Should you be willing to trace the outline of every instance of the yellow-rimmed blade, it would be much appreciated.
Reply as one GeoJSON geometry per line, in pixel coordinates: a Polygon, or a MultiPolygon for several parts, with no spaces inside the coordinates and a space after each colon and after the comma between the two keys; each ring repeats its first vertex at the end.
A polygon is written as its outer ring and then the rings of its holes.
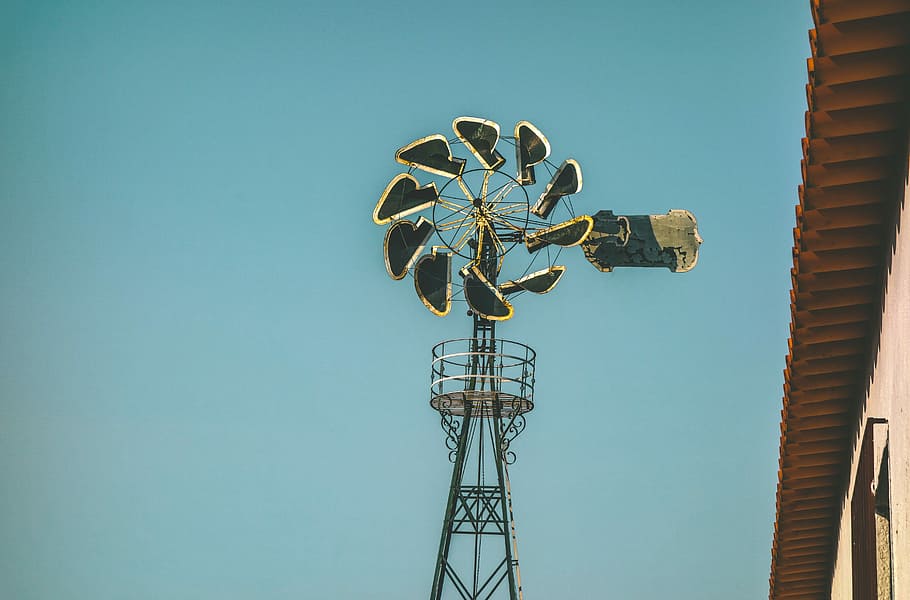
{"type": "Polygon", "coordinates": [[[539,294],[544,294],[552,290],[560,280],[565,271],[566,266],[554,266],[530,274],[516,280],[511,280],[504,283],[499,286],[499,290],[502,294],[506,295],[522,291],[528,291],[539,294]]]}
{"type": "Polygon", "coordinates": [[[564,196],[580,192],[582,188],[582,178],[580,166],[574,159],[566,159],[554,175],[535,205],[531,209],[532,213],[542,218],[548,218],[559,199],[564,196]]]}
{"type": "Polygon", "coordinates": [[[548,140],[537,127],[527,121],[520,121],[515,125],[514,135],[516,142],[516,156],[518,164],[517,173],[517,180],[522,185],[533,185],[536,181],[534,170],[534,166],[544,161],[550,155],[550,146],[548,140]]]}
{"type": "Polygon", "coordinates": [[[434,314],[438,316],[445,316],[451,311],[452,290],[451,275],[452,253],[439,247],[434,247],[431,254],[422,256],[414,266],[414,280],[416,293],[425,306],[434,314]]]}
{"type": "Polygon", "coordinates": [[[438,192],[434,183],[421,187],[417,179],[410,174],[402,173],[393,178],[383,192],[373,212],[373,219],[376,224],[382,225],[428,208],[432,206],[438,199],[438,192]]]}
{"type": "Polygon", "coordinates": [[[578,245],[586,239],[593,229],[594,221],[592,217],[583,215],[545,229],[537,231],[526,236],[525,244],[529,252],[534,252],[549,244],[567,247],[578,245]]]}
{"type": "Polygon", "coordinates": [[[466,159],[454,158],[447,140],[442,134],[435,134],[416,140],[400,149],[395,153],[397,162],[435,174],[447,177],[453,177],[460,176],[464,170],[466,159]]]}
{"type": "Polygon", "coordinates": [[[434,230],[432,223],[421,216],[416,224],[406,220],[397,221],[388,229],[384,241],[384,255],[387,272],[395,280],[403,279],[422,251],[432,235],[434,230]]]}
{"type": "Polygon", "coordinates": [[[495,148],[500,136],[500,128],[498,124],[490,120],[474,117],[458,117],[453,122],[453,131],[478,160],[485,169],[496,170],[505,163],[505,159],[495,148]]]}
{"type": "Polygon", "coordinates": [[[487,278],[483,275],[478,266],[474,264],[462,269],[461,274],[464,278],[464,293],[467,303],[475,313],[487,320],[507,320],[513,316],[513,307],[504,297],[502,293],[491,284],[487,278]]]}

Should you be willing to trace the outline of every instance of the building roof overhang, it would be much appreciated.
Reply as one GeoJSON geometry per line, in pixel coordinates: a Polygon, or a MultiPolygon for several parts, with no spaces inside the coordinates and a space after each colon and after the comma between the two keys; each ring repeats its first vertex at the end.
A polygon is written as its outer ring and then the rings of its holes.
{"type": "Polygon", "coordinates": [[[848,483],[853,445],[878,338],[884,285],[906,173],[910,90],[910,0],[810,0],[815,27],[809,34],[812,57],[808,61],[806,136],[802,141],[802,176],[794,232],[789,351],[785,368],[778,479],[769,597],[773,600],[826,597],[830,590],[841,508],[848,483]]]}

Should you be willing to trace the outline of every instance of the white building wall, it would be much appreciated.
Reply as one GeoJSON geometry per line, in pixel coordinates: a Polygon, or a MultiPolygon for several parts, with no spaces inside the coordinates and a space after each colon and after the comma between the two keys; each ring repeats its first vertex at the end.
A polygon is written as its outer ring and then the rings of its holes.
{"type": "Polygon", "coordinates": [[[851,546],[849,503],[845,502],[842,505],[842,515],[840,527],[840,534],[838,539],[831,599],[836,600],[852,600],[851,546]]]}
{"type": "MultiPolygon", "coordinates": [[[[871,416],[887,419],[890,462],[892,557],[893,573],[893,599],[910,599],[910,208],[906,205],[910,194],[910,188],[905,179],[905,190],[896,247],[888,277],[882,322],[882,332],[873,378],[866,401],[866,412],[861,423],[871,416]]],[[[852,600],[851,529],[850,501],[860,445],[855,442],[849,496],[843,500],[832,592],[833,600],[852,600]]]]}

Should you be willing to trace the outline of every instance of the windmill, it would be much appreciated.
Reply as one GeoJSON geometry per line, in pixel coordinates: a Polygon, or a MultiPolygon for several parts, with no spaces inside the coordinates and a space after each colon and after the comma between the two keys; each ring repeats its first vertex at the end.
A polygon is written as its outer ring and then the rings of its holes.
{"type": "Polygon", "coordinates": [[[502,136],[497,122],[475,117],[457,117],[452,124],[454,137],[434,133],[398,149],[394,159],[409,169],[391,178],[372,213],[375,224],[388,225],[383,244],[386,270],[393,280],[402,280],[411,274],[418,299],[435,315],[445,316],[460,302],[473,322],[472,337],[442,341],[432,349],[430,404],[439,414],[453,468],[431,591],[429,599],[460,598],[467,600],[522,597],[508,467],[516,459],[510,443],[525,429],[525,414],[534,409],[535,351],[525,344],[495,337],[496,323],[514,316],[513,299],[525,293],[545,294],[553,290],[567,269],[558,263],[562,249],[580,245],[585,256],[597,269],[607,272],[620,266],[663,267],[681,273],[695,267],[700,241],[694,216],[686,210],[671,210],[665,215],[622,216],[606,210],[576,216],[572,198],[583,189],[580,163],[570,157],[557,164],[550,162],[550,141],[529,121],[518,121],[511,136],[502,136]],[[502,142],[514,147],[515,167],[506,171],[507,160],[496,147],[502,142]],[[467,169],[468,160],[453,155],[452,145],[465,149],[479,165],[467,169]],[[537,171],[547,170],[547,184],[538,184],[537,171]]]}

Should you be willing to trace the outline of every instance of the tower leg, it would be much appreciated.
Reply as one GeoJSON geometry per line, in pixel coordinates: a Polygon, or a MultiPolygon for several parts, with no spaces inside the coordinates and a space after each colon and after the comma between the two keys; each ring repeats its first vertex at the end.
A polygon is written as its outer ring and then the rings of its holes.
{"type": "Polygon", "coordinates": [[[508,534],[504,538],[506,559],[509,565],[508,574],[510,594],[510,600],[522,600],[522,594],[517,553],[517,537],[512,509],[510,485],[508,479],[508,474],[505,462],[505,455],[502,440],[503,440],[502,421],[498,417],[495,421],[496,438],[497,472],[503,509],[504,525],[508,534]]]}
{"type": "Polygon", "coordinates": [[[453,521],[464,469],[464,463],[468,446],[466,438],[469,431],[471,422],[470,407],[466,407],[465,415],[462,421],[448,498],[434,576],[433,586],[430,597],[431,600],[437,600],[441,598],[443,589],[447,575],[448,563],[448,557],[453,529],[453,521]]]}

